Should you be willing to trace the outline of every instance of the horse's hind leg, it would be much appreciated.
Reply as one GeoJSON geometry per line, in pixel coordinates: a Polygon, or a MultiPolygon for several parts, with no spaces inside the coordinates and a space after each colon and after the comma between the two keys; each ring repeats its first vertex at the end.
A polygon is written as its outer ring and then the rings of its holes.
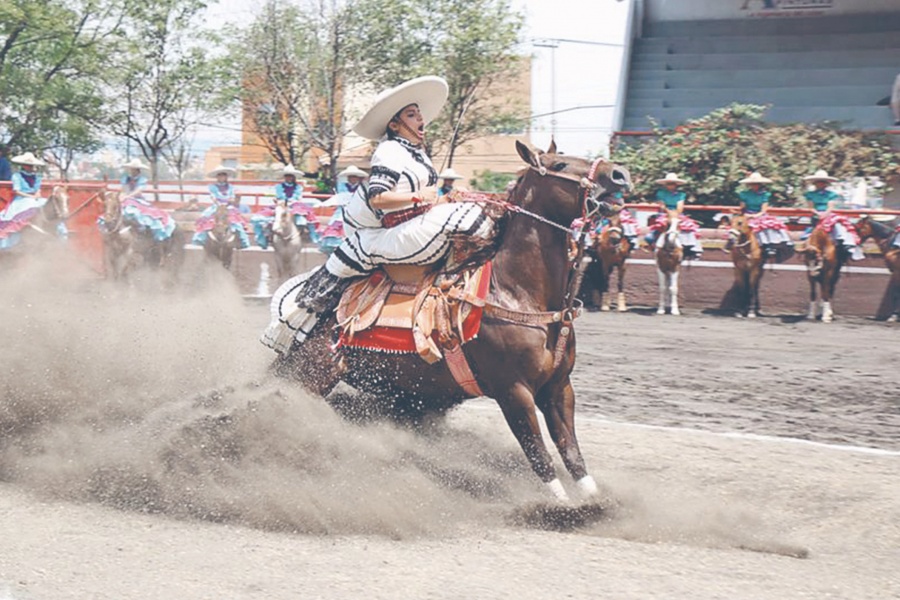
{"type": "Polygon", "coordinates": [[[551,459],[543,440],[535,407],[535,399],[531,392],[521,383],[516,383],[505,396],[496,398],[498,403],[511,430],[515,436],[527,458],[533,470],[548,487],[557,499],[567,501],[568,497],[557,475],[551,459]]]}
{"type": "Polygon", "coordinates": [[[810,288],[809,303],[809,310],[807,318],[814,321],[817,317],[817,304],[816,281],[811,275],[808,278],[810,288]]]}
{"type": "Polygon", "coordinates": [[[574,421],[575,405],[575,395],[570,381],[567,376],[562,386],[556,385],[549,385],[540,390],[536,398],[538,406],[543,413],[551,436],[558,450],[566,468],[576,482],[582,493],[586,496],[591,496],[597,494],[597,486],[595,481],[587,472],[586,466],[576,438],[574,421]]]}
{"type": "Polygon", "coordinates": [[[677,316],[681,315],[678,303],[679,283],[678,284],[679,277],[679,272],[676,270],[670,274],[670,280],[669,291],[671,306],[671,314],[677,316]]]}
{"type": "Polygon", "coordinates": [[[832,300],[834,292],[840,272],[840,265],[836,265],[830,269],[823,270],[822,299],[822,322],[827,323],[832,322],[833,318],[832,300]]]}
{"type": "Polygon", "coordinates": [[[666,274],[659,267],[657,268],[659,291],[659,304],[657,314],[662,315],[666,314],[666,296],[668,288],[668,279],[666,274]]]}
{"type": "Polygon", "coordinates": [[[759,292],[762,275],[762,268],[754,268],[748,275],[748,298],[747,305],[748,311],[747,316],[750,318],[755,318],[759,316],[760,305],[759,298],[759,292]]]}
{"type": "Polygon", "coordinates": [[[604,271],[604,281],[601,290],[601,310],[605,312],[610,311],[611,295],[610,284],[613,267],[607,267],[604,265],[603,269],[604,271]]]}

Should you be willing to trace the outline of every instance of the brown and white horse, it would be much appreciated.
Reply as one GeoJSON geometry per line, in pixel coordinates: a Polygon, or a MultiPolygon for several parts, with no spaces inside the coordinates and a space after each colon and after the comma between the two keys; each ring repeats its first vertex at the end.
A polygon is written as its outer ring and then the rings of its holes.
{"type": "Polygon", "coordinates": [[[731,220],[729,234],[732,243],[730,252],[734,268],[734,279],[733,290],[736,296],[736,309],[735,316],[754,318],[759,316],[759,291],[761,279],[763,275],[766,257],[761,245],[750,225],[750,215],[734,215],[731,220]]]}
{"type": "Polygon", "coordinates": [[[817,287],[821,296],[821,317],[823,324],[833,321],[833,312],[832,301],[841,270],[846,259],[845,253],[841,252],[829,233],[817,225],[810,235],[802,252],[807,269],[807,274],[810,287],[810,301],[808,318],[814,321],[817,317],[817,287]]]}
{"type": "Polygon", "coordinates": [[[126,280],[129,273],[136,264],[134,241],[136,233],[130,224],[126,222],[120,193],[103,190],[98,195],[103,211],[100,229],[103,241],[105,276],[114,280],[126,280]]]}
{"type": "Polygon", "coordinates": [[[661,241],[657,241],[655,253],[659,287],[659,305],[656,314],[663,315],[669,310],[671,314],[677,316],[681,314],[678,306],[679,280],[680,266],[684,257],[683,249],[678,237],[678,228],[679,222],[678,215],[672,211],[658,217],[666,219],[666,229],[659,234],[661,241]]]}
{"type": "Polygon", "coordinates": [[[608,217],[608,223],[602,230],[595,243],[594,251],[602,266],[604,276],[603,285],[600,289],[602,298],[601,310],[610,311],[610,284],[613,269],[617,269],[617,312],[623,312],[627,310],[624,288],[624,280],[627,260],[630,256],[633,249],[632,244],[624,234],[621,218],[621,209],[616,211],[608,217]]]}
{"type": "Polygon", "coordinates": [[[299,273],[299,263],[304,244],[301,232],[297,226],[286,202],[280,201],[276,203],[272,231],[272,238],[271,242],[275,255],[276,274],[279,285],[290,277],[299,273]]]}
{"type": "Polygon", "coordinates": [[[890,272],[890,279],[882,302],[876,315],[876,319],[896,321],[900,316],[900,247],[892,245],[892,241],[900,234],[894,226],[872,220],[868,215],[856,222],[856,229],[862,243],[869,238],[874,239],[881,251],[886,265],[890,272]]]}

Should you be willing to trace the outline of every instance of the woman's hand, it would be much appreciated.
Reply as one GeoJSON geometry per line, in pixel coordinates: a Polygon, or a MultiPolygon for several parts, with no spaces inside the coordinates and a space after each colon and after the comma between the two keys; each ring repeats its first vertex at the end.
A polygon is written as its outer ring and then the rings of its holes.
{"type": "Polygon", "coordinates": [[[439,200],[436,185],[422,188],[416,192],[414,192],[414,196],[420,203],[427,204],[436,204],[439,200]]]}

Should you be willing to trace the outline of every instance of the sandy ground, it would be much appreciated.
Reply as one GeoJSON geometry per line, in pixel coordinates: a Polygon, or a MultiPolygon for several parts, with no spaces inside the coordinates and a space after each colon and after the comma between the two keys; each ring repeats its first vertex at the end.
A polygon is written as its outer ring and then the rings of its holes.
{"type": "Polygon", "coordinates": [[[828,325],[775,319],[739,320],[690,313],[680,319],[643,314],[588,314],[577,325],[580,358],[574,378],[580,406],[579,440],[603,494],[599,505],[571,530],[551,530],[539,516],[552,508],[492,402],[472,401],[426,431],[412,432],[387,424],[351,425],[336,417],[322,402],[266,375],[268,352],[254,341],[266,318],[265,306],[244,303],[231,282],[214,274],[199,275],[191,292],[159,295],[152,285],[122,291],[59,266],[3,275],[5,303],[0,309],[7,349],[0,391],[0,599],[584,598],[900,598],[900,419],[897,326],[850,318],[828,325]]]}

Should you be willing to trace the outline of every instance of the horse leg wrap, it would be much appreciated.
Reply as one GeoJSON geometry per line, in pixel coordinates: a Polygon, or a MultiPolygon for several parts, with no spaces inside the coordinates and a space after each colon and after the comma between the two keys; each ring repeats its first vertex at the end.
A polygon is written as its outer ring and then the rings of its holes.
{"type": "Polygon", "coordinates": [[[577,481],[576,483],[581,493],[585,497],[590,497],[595,496],[598,492],[598,487],[594,479],[591,475],[586,475],[577,481]]]}
{"type": "Polygon", "coordinates": [[[568,502],[569,498],[559,478],[556,478],[551,481],[546,483],[547,486],[556,499],[562,502],[568,502]]]}

